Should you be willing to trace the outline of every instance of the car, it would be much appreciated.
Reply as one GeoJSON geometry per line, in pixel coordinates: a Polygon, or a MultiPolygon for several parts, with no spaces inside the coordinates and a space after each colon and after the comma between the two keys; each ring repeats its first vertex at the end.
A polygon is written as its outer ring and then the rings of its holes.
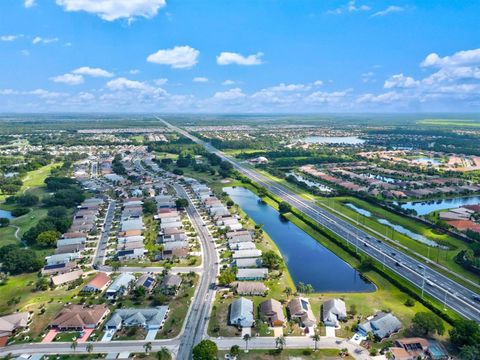
{"type": "Polygon", "coordinates": [[[393,256],[396,256],[396,253],[395,252],[391,252],[392,257],[393,256]]]}
{"type": "Polygon", "coordinates": [[[398,260],[395,264],[396,266],[401,267],[402,266],[401,262],[398,262],[398,260]]]}
{"type": "Polygon", "coordinates": [[[368,247],[368,244],[365,242],[362,244],[366,247],[368,247]]]}
{"type": "Polygon", "coordinates": [[[480,296],[473,296],[472,300],[473,299],[475,301],[480,302],[480,296]]]}

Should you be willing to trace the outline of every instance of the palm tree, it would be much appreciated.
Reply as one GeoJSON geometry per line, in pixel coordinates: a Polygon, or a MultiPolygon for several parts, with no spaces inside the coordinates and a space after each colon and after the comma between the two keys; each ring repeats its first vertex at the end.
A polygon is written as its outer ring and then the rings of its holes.
{"type": "Polygon", "coordinates": [[[275,338],[276,349],[277,348],[283,351],[283,347],[286,345],[286,341],[284,337],[282,336],[275,338]]]}
{"type": "Polygon", "coordinates": [[[284,292],[286,295],[288,299],[291,295],[293,291],[292,290],[290,287],[286,287],[284,291],[284,292]]]}
{"type": "Polygon", "coordinates": [[[170,359],[170,352],[166,347],[162,347],[157,353],[157,359],[160,360],[165,360],[170,359]]]}
{"type": "Polygon", "coordinates": [[[145,352],[148,356],[148,353],[151,351],[152,347],[152,343],[150,342],[148,342],[143,345],[143,346],[145,350],[145,352]]]}
{"type": "Polygon", "coordinates": [[[251,338],[252,337],[248,334],[246,334],[243,336],[243,340],[244,340],[246,345],[245,352],[248,352],[248,343],[251,338]]]}
{"type": "Polygon", "coordinates": [[[72,351],[76,351],[77,345],[78,347],[78,343],[75,339],[71,344],[71,345],[70,347],[74,350],[72,351]]]}
{"type": "Polygon", "coordinates": [[[315,334],[311,337],[313,339],[314,343],[314,351],[317,351],[317,344],[319,340],[320,342],[320,336],[321,335],[315,334]]]}
{"type": "Polygon", "coordinates": [[[93,351],[93,345],[92,343],[88,343],[86,346],[86,349],[89,354],[93,351]]]}

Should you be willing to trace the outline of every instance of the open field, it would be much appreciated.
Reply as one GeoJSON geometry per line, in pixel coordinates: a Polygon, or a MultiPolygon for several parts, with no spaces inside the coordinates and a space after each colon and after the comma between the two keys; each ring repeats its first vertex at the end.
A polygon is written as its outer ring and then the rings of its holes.
{"type": "Polygon", "coordinates": [[[48,177],[50,173],[53,168],[61,165],[61,163],[53,163],[42,167],[38,169],[27,173],[27,174],[23,179],[23,184],[20,192],[25,192],[25,190],[29,188],[36,187],[44,185],[44,180],[48,177]]]}
{"type": "Polygon", "coordinates": [[[425,120],[420,120],[416,122],[420,125],[424,125],[443,126],[454,127],[452,126],[461,127],[480,127],[480,122],[475,120],[461,119],[423,119],[425,120]]]}

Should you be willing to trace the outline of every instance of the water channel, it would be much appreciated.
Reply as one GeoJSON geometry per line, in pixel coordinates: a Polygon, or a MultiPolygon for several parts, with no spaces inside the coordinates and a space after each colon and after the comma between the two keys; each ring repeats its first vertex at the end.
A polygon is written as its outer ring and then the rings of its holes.
{"type": "Polygon", "coordinates": [[[295,283],[311,284],[316,292],[368,292],[376,290],[374,285],[361,277],[359,273],[336,255],[291,222],[282,220],[278,212],[269,206],[259,201],[260,200],[254,193],[247,189],[239,187],[227,187],[223,189],[230,197],[244,212],[258,224],[262,224],[264,230],[278,246],[285,260],[291,275],[295,283]]]}

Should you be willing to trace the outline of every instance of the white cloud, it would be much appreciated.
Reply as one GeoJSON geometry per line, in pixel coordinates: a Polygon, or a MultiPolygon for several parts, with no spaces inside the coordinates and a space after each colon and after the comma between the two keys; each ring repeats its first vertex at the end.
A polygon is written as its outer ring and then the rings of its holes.
{"type": "Polygon", "coordinates": [[[232,52],[222,52],[217,57],[217,64],[222,65],[227,65],[234,64],[248,66],[254,65],[258,65],[262,64],[262,58],[263,54],[264,53],[260,52],[246,56],[241,54],[232,52]]]}
{"type": "Polygon", "coordinates": [[[106,70],[99,68],[93,68],[84,66],[76,69],[72,71],[73,74],[84,75],[95,77],[114,77],[113,73],[109,72],[106,70]]]}
{"type": "Polygon", "coordinates": [[[198,61],[199,51],[189,46],[176,46],[171,49],[165,49],[159,50],[155,53],[152,54],[147,57],[147,61],[152,63],[171,66],[173,68],[190,68],[197,64],[198,61]]]}
{"type": "Polygon", "coordinates": [[[371,9],[370,6],[366,5],[358,5],[357,6],[356,1],[349,1],[348,3],[335,9],[327,11],[328,14],[340,15],[340,14],[357,12],[362,11],[368,11],[371,9]]]}
{"type": "Polygon", "coordinates": [[[205,83],[209,81],[209,79],[205,77],[194,77],[192,81],[195,82],[205,83]]]}
{"type": "Polygon", "coordinates": [[[43,38],[39,36],[37,36],[33,39],[32,43],[35,45],[40,43],[47,44],[56,42],[60,39],[56,38],[43,38]]]}
{"type": "Polygon", "coordinates": [[[20,34],[21,35],[4,35],[0,36],[0,41],[9,42],[15,41],[16,40],[24,36],[20,34]]]}
{"type": "Polygon", "coordinates": [[[133,69],[129,71],[129,74],[134,75],[141,73],[139,72],[141,71],[137,69],[133,69]]]}
{"type": "Polygon", "coordinates": [[[402,7],[394,5],[390,5],[392,6],[389,6],[385,9],[377,12],[372,15],[372,17],[385,16],[389,14],[394,13],[403,12],[405,9],[402,7]]]}
{"type": "Polygon", "coordinates": [[[241,99],[246,97],[246,96],[242,91],[240,88],[233,88],[223,92],[216,92],[213,97],[215,100],[228,101],[236,100],[241,99]]]}
{"type": "Polygon", "coordinates": [[[341,91],[328,92],[320,91],[314,92],[308,95],[305,99],[305,103],[318,104],[322,104],[339,103],[353,90],[349,89],[341,91]]]}
{"type": "Polygon", "coordinates": [[[303,91],[308,90],[311,88],[307,85],[301,84],[289,84],[281,83],[281,84],[264,89],[263,90],[275,92],[284,92],[303,91]]]}
{"type": "Polygon", "coordinates": [[[321,80],[317,80],[315,81],[314,81],[313,85],[316,86],[321,86],[325,83],[321,80]]]}
{"type": "Polygon", "coordinates": [[[408,76],[404,76],[401,72],[401,74],[394,75],[387,79],[384,84],[384,88],[388,89],[395,88],[411,88],[415,87],[419,85],[419,81],[417,81],[411,77],[408,76]]]}
{"type": "Polygon", "coordinates": [[[228,86],[237,84],[236,83],[236,82],[232,80],[226,79],[228,80],[223,81],[222,84],[223,85],[228,86]]]}
{"type": "Polygon", "coordinates": [[[364,94],[358,97],[357,100],[358,103],[380,103],[387,104],[395,102],[397,102],[404,99],[404,96],[402,94],[392,91],[378,95],[374,94],[364,94]]]}
{"type": "Polygon", "coordinates": [[[166,78],[160,78],[155,80],[154,79],[154,83],[158,86],[161,86],[166,84],[168,81],[168,79],[166,78]]]}
{"type": "Polygon", "coordinates": [[[166,5],[166,0],[56,0],[56,3],[61,6],[67,11],[71,12],[84,11],[88,13],[94,14],[107,21],[113,21],[119,19],[127,19],[131,20],[137,17],[151,18],[158,14],[159,9],[166,5]]]}
{"type": "Polygon", "coordinates": [[[82,75],[71,74],[67,73],[67,74],[60,75],[55,77],[52,77],[51,80],[58,83],[63,83],[69,85],[78,85],[83,83],[84,79],[82,75]]]}
{"type": "Polygon", "coordinates": [[[127,79],[123,77],[120,77],[109,81],[106,85],[109,89],[118,91],[121,90],[147,90],[151,87],[142,82],[127,79]]]}
{"type": "Polygon", "coordinates": [[[375,73],[371,71],[364,73],[361,74],[361,78],[363,83],[375,83],[376,81],[375,77],[375,73]]]}
{"type": "Polygon", "coordinates": [[[432,53],[427,56],[421,64],[421,66],[426,67],[439,67],[450,66],[473,65],[480,65],[480,48],[476,49],[457,52],[450,56],[446,56],[442,58],[436,53],[432,53]]]}
{"type": "Polygon", "coordinates": [[[36,5],[36,0],[24,0],[24,7],[26,8],[30,8],[36,5]]]}
{"type": "Polygon", "coordinates": [[[41,89],[37,89],[32,91],[22,92],[23,95],[34,95],[39,97],[43,99],[54,99],[67,96],[67,94],[63,93],[48,91],[50,90],[41,89]]]}

